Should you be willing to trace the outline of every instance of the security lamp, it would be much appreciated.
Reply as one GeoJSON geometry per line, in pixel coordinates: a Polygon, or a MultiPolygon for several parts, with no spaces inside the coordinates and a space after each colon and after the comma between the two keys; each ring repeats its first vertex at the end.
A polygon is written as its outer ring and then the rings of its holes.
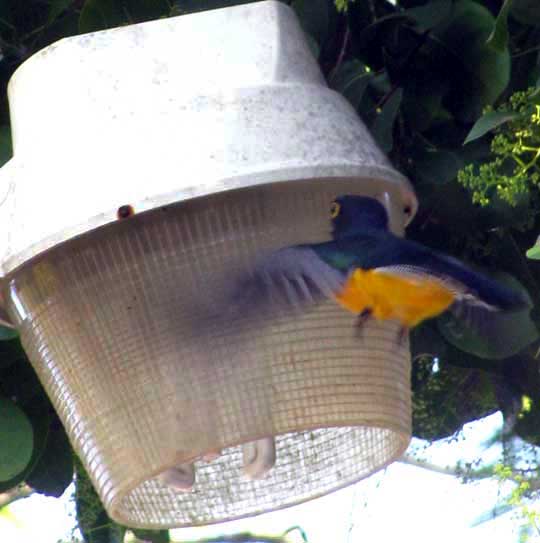
{"type": "Polygon", "coordinates": [[[400,234],[417,207],[410,183],[392,168],[344,97],[328,89],[292,10],[281,2],[267,1],[113,29],[61,40],[28,59],[14,74],[9,89],[15,157],[0,170],[0,265],[5,306],[27,352],[111,518],[131,527],[158,528],[211,524],[290,506],[354,483],[397,459],[408,446],[411,431],[410,364],[408,345],[395,346],[397,325],[370,323],[361,342],[352,332],[353,317],[329,302],[300,317],[276,321],[254,333],[223,333],[218,324],[202,343],[191,325],[198,311],[212,304],[213,289],[226,274],[249,267],[262,252],[292,244],[329,240],[328,207],[333,198],[343,193],[369,195],[386,203],[394,231],[400,234]]]}

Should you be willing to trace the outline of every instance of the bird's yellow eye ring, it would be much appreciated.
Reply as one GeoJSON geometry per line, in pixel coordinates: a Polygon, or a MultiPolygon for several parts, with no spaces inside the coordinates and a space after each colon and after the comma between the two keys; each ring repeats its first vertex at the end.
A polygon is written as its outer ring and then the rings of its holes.
{"type": "Polygon", "coordinates": [[[333,202],[330,209],[330,216],[333,220],[334,219],[339,215],[341,207],[339,203],[337,202],[333,202]]]}

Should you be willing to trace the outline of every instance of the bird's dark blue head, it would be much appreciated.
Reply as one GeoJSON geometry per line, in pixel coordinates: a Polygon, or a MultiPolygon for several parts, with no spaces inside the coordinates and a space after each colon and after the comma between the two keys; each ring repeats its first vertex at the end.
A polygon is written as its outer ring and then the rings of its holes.
{"type": "Polygon", "coordinates": [[[335,199],[331,207],[331,215],[333,227],[333,237],[338,238],[358,234],[370,229],[383,230],[388,230],[388,216],[385,208],[380,202],[373,198],[361,196],[349,195],[344,195],[335,199]]]}

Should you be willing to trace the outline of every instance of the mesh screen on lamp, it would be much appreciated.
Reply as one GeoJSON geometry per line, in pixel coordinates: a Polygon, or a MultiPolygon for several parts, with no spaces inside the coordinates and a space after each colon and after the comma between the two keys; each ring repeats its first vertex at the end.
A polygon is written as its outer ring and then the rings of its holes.
{"type": "Polygon", "coordinates": [[[216,287],[226,274],[248,269],[265,250],[329,239],[329,203],[339,194],[389,195],[393,230],[402,234],[405,207],[413,217],[417,203],[409,181],[393,168],[345,98],[327,87],[293,10],[282,2],[265,1],[154,21],[63,39],[23,62],[9,83],[15,156],[0,171],[0,183],[7,191],[0,210],[0,273],[9,312],[19,328],[23,345],[110,517],[130,527],[162,528],[218,522],[291,505],[357,481],[400,456],[411,437],[408,345],[395,346],[396,326],[370,323],[361,342],[353,334],[354,317],[330,302],[300,317],[277,320],[257,329],[214,324],[202,342],[193,331],[194,317],[201,308],[211,306],[216,287]],[[243,475],[243,444],[276,435],[277,463],[262,479],[251,481],[243,475]],[[196,481],[179,492],[162,482],[164,472],[195,463],[196,481]]]}
{"type": "MultiPolygon", "coordinates": [[[[401,456],[410,438],[410,395],[408,346],[395,347],[396,326],[370,323],[361,342],[353,333],[353,317],[330,302],[300,318],[278,320],[250,336],[225,337],[217,332],[206,345],[193,341],[189,324],[194,311],[212,302],[212,287],[227,271],[249,266],[262,251],[293,243],[323,240],[329,236],[328,206],[336,195],[351,191],[352,181],[327,180],[230,192],[146,212],[63,244],[17,270],[10,278],[11,314],[25,312],[21,333],[26,348],[111,517],[124,524],[143,527],[190,526],[223,521],[292,505],[355,482],[401,456]],[[262,479],[252,482],[242,475],[241,444],[275,434],[278,455],[274,468],[262,479]],[[214,462],[195,461],[197,480],[191,492],[179,493],[159,482],[159,473],[216,449],[223,452],[214,462]]],[[[356,180],[356,192],[374,190],[356,180]]]]}

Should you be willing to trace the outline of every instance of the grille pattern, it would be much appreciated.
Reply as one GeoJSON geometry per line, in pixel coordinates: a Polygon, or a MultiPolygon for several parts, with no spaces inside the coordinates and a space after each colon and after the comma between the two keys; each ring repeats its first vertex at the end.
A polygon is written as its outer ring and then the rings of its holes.
{"type": "Polygon", "coordinates": [[[190,324],[195,313],[211,306],[215,288],[225,274],[250,265],[262,250],[329,238],[327,210],[334,196],[346,192],[366,193],[362,184],[336,180],[320,184],[299,182],[217,195],[147,212],[63,244],[14,272],[9,281],[10,312],[19,319],[23,343],[111,517],[133,527],[174,527],[213,523],[289,506],[353,483],[400,457],[410,439],[410,394],[408,345],[396,346],[397,325],[369,323],[359,339],[353,331],[354,318],[329,301],[299,318],[285,318],[253,330],[241,323],[215,323],[202,342],[190,324]],[[240,444],[270,435],[277,435],[277,464],[265,479],[253,482],[242,477],[240,444]],[[155,479],[161,471],[215,449],[224,449],[221,457],[212,463],[196,462],[198,481],[190,493],[176,493],[155,479]]]}

